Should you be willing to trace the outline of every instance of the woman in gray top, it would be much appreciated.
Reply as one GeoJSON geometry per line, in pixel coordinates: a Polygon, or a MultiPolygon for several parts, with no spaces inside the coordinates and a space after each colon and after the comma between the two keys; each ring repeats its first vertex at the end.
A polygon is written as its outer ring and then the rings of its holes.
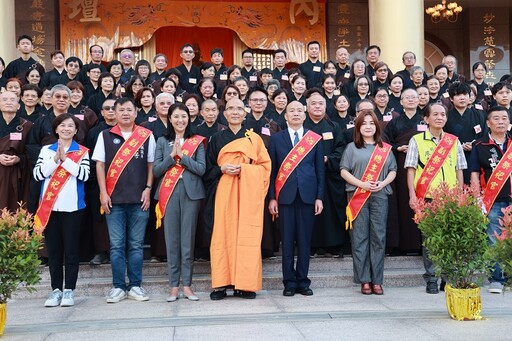
{"type": "MultiPolygon", "coordinates": [[[[198,298],[191,289],[193,267],[195,234],[200,203],[201,199],[205,198],[205,191],[201,177],[205,171],[205,149],[200,137],[191,135],[190,115],[187,107],[181,103],[176,103],[169,108],[167,134],[158,139],[155,154],[153,173],[156,178],[161,178],[155,199],[165,201],[166,190],[168,201],[164,211],[157,210],[157,217],[163,214],[163,221],[166,245],[169,276],[170,291],[167,301],[172,302],[177,300],[179,292],[180,279],[182,280],[185,297],[196,302],[198,298]],[[195,152],[191,153],[188,150],[191,143],[196,146],[195,152]],[[169,197],[168,194],[172,184],[176,184],[169,197]],[[165,174],[170,170],[169,175],[165,174]],[[163,191],[160,189],[165,186],[163,191]]],[[[157,204],[159,209],[163,205],[157,204]]]]}
{"type": "Polygon", "coordinates": [[[397,166],[392,152],[387,152],[387,158],[378,158],[384,163],[378,177],[374,176],[377,172],[372,156],[376,148],[380,150],[387,150],[392,147],[382,142],[381,135],[381,130],[378,119],[373,111],[362,111],[355,120],[354,141],[348,145],[340,162],[341,175],[346,181],[346,188],[349,202],[356,193],[362,197],[370,191],[370,195],[359,205],[354,205],[362,208],[353,220],[351,233],[354,277],[354,283],[361,283],[361,292],[366,295],[374,294],[379,295],[384,294],[382,290],[385,249],[386,226],[388,207],[388,197],[392,192],[389,184],[395,179],[397,166]],[[368,167],[370,173],[365,173],[368,167]],[[371,174],[370,169],[376,172],[371,174]],[[356,192],[359,187],[360,191],[356,192]]]}

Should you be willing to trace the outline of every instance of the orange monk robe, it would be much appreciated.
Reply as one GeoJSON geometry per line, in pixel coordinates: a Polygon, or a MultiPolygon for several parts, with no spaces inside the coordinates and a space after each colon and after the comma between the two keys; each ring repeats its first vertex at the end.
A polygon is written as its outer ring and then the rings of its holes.
{"type": "Polygon", "coordinates": [[[222,148],[217,159],[219,165],[227,163],[241,165],[240,176],[222,175],[219,181],[216,193],[214,223],[210,248],[211,262],[212,288],[234,285],[236,289],[255,292],[262,289],[262,273],[261,242],[263,230],[263,218],[265,198],[268,188],[271,169],[271,160],[261,137],[254,133],[249,133],[250,137],[240,138],[229,143],[222,148]]]}

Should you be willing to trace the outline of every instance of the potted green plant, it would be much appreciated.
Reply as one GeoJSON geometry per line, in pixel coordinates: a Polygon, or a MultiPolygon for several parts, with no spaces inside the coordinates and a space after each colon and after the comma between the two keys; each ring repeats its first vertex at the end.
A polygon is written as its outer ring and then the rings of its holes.
{"type": "Polygon", "coordinates": [[[445,277],[447,282],[445,289],[447,305],[450,316],[457,320],[469,320],[480,319],[481,306],[480,289],[474,280],[478,274],[487,273],[490,267],[490,248],[486,235],[487,219],[481,208],[479,194],[466,187],[462,189],[450,188],[445,182],[432,191],[432,201],[423,201],[418,204],[415,220],[419,224],[419,228],[425,237],[424,244],[435,267],[437,275],[445,277]]]}
{"type": "MultiPolygon", "coordinates": [[[[512,274],[512,205],[502,209],[504,216],[500,220],[501,230],[501,234],[496,234],[496,243],[493,249],[493,259],[500,264],[500,266],[505,274],[512,274]]],[[[511,283],[510,279],[504,284],[510,288],[511,283]]]]}
{"type": "Polygon", "coordinates": [[[33,231],[33,218],[25,209],[20,208],[14,213],[4,208],[1,212],[0,221],[0,336],[2,335],[5,326],[6,314],[6,305],[7,301],[15,290],[21,285],[26,286],[29,291],[35,290],[32,286],[38,283],[40,279],[38,252],[41,246],[42,236],[33,231]]]}

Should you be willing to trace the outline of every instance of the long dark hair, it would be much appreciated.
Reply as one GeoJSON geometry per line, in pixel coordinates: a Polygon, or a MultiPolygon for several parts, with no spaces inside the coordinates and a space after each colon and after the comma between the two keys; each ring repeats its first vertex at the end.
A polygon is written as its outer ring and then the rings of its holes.
{"type": "Polygon", "coordinates": [[[188,123],[185,129],[184,135],[184,139],[186,139],[192,136],[190,120],[190,114],[187,106],[183,103],[177,102],[170,107],[168,111],[167,120],[167,130],[165,134],[164,135],[169,141],[173,141],[176,139],[176,135],[173,127],[170,121],[170,118],[172,114],[175,110],[181,110],[186,112],[187,114],[188,119],[188,123]]]}
{"type": "Polygon", "coordinates": [[[383,146],[381,135],[381,130],[378,118],[372,110],[364,110],[356,117],[355,122],[354,133],[354,143],[357,148],[363,148],[365,144],[363,137],[360,131],[362,125],[366,116],[371,116],[373,120],[376,130],[374,136],[375,142],[379,147],[383,146]]]}

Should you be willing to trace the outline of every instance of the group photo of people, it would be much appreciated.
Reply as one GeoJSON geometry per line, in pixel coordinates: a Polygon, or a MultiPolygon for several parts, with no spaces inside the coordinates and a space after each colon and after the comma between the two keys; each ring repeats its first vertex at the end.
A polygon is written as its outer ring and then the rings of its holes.
{"type": "MultiPolygon", "coordinates": [[[[15,211],[22,203],[34,217],[34,231],[45,236],[40,261],[49,267],[51,288],[45,307],[73,306],[80,266],[110,264],[112,271],[112,287],[106,295],[106,303],[117,303],[127,298],[146,302],[151,296],[144,288],[143,268],[145,263],[166,263],[168,279],[167,302],[201,300],[193,289],[194,263],[211,262],[211,300],[222,300],[229,295],[252,300],[263,287],[263,261],[281,259],[283,296],[312,296],[315,285],[308,276],[311,260],[320,257],[337,258],[352,257],[353,281],[364,295],[384,295],[384,258],[394,256],[422,255],[424,266],[425,293],[436,294],[444,290],[445,281],[437,276],[413,216],[420,200],[433,201],[431,192],[443,182],[452,187],[472,186],[482,191],[511,144],[512,77],[509,73],[492,85],[485,82],[487,67],[482,61],[473,64],[469,78],[457,72],[457,58],[447,54],[429,75],[411,50],[402,52],[403,70],[390,70],[378,45],[366,46],[361,59],[353,57],[341,46],[330,60],[320,60],[321,44],[316,41],[307,42],[305,62],[289,68],[287,50],[275,49],[272,55],[273,68],[255,68],[255,51],[246,48],[241,54],[241,65],[225,65],[222,45],[209,51],[209,59],[196,66],[194,45],[186,43],[180,49],[181,65],[171,66],[166,55],[158,52],[152,60],[138,59],[132,49],[122,49],[115,60],[105,61],[102,45],[90,45],[87,61],[55,49],[51,54],[51,68],[45,68],[33,58],[34,43],[28,34],[17,38],[19,58],[10,61],[0,58],[0,142],[0,207],[15,211]]],[[[503,208],[512,204],[510,174],[503,181],[489,212],[488,241],[495,244],[503,208]]],[[[498,264],[489,276],[489,293],[502,293],[506,276],[498,264]]]]}

